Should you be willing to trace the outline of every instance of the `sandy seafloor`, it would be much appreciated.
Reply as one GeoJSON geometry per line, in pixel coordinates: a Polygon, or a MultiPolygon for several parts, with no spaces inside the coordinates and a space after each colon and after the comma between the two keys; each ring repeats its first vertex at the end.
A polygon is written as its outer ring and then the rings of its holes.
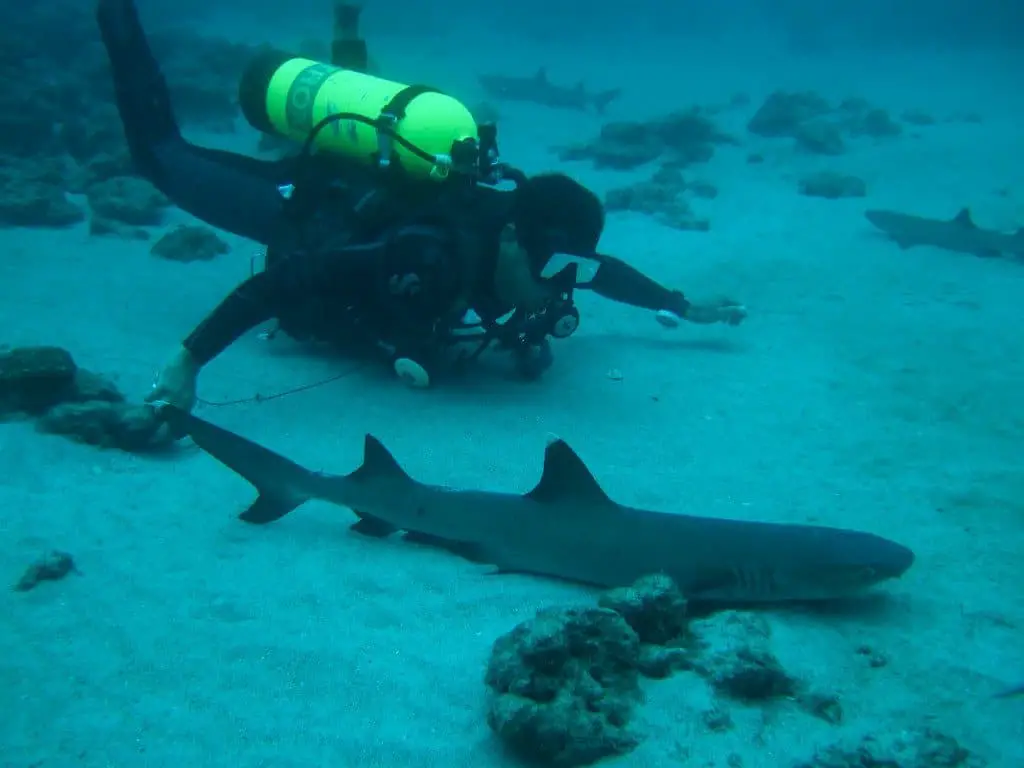
{"type": "MultiPolygon", "coordinates": [[[[699,716],[712,694],[693,674],[650,683],[638,717],[645,743],[611,767],[724,766],[732,753],[746,766],[788,766],[823,744],[925,725],[944,730],[996,766],[1024,766],[1024,699],[992,700],[991,693],[1023,679],[1024,425],[1024,264],[923,249],[904,251],[876,236],[861,215],[870,206],[948,217],[970,204],[980,225],[1008,229],[1024,223],[1023,104],[1008,64],[995,57],[737,58],[715,51],[605,53],[545,48],[514,55],[467,51],[468,65],[400,39],[379,46],[402,76],[420,68],[470,101],[478,98],[465,69],[525,71],[546,60],[554,77],[573,78],[590,67],[592,83],[628,84],[614,117],[656,113],[655,94],[675,106],[724,102],[735,91],[748,91],[756,103],[774,87],[816,88],[829,97],[862,96],[886,108],[978,112],[982,124],[944,123],[886,142],[859,141],[840,159],[802,157],[783,142],[750,138],[689,173],[719,185],[721,196],[695,206],[713,221],[710,234],[675,232],[633,215],[612,215],[602,247],[695,296],[725,292],[748,303],[752,316],[741,329],[686,327],[668,334],[646,314],[580,295],[585,320],[577,336],[556,346],[557,367],[539,384],[523,385],[489,374],[437,391],[410,392],[385,374],[363,369],[325,387],[270,402],[200,410],[201,414],[319,470],[348,471],[359,462],[363,433],[377,434],[416,478],[464,487],[524,492],[537,479],[546,434],[557,433],[574,445],[613,497],[629,504],[692,514],[832,524],[877,532],[912,546],[919,562],[870,609],[836,614],[779,609],[769,612],[778,657],[795,674],[841,695],[847,721],[831,727],[784,703],[764,709],[729,704],[737,727],[723,735],[706,732],[699,716]],[[797,195],[794,179],[817,167],[864,176],[869,197],[831,202],[797,195]],[[890,661],[872,670],[854,650],[867,643],[890,661]],[[764,165],[746,165],[747,151],[764,152],[764,165]]],[[[248,528],[234,518],[253,496],[243,482],[197,450],[159,459],[95,451],[16,423],[0,426],[0,561],[11,584],[35,556],[51,547],[73,552],[82,574],[26,593],[0,590],[0,766],[432,766],[509,767],[484,723],[482,674],[492,641],[543,606],[589,602],[588,590],[528,577],[498,577],[447,554],[348,533],[349,512],[315,502],[267,529],[248,528]]],[[[170,350],[248,270],[253,245],[237,240],[231,256],[187,265],[155,260],[144,243],[89,238],[84,230],[0,232],[0,320],[5,344],[63,344],[83,366],[116,375],[124,391],[141,397],[170,350]]],[[[270,394],[342,372],[352,365],[251,334],[203,373],[201,394],[212,401],[270,394]]],[[[558,164],[549,147],[596,131],[595,117],[501,104],[505,156],[533,171],[558,164]]],[[[569,169],[600,191],[636,179],[580,166],[569,169]]],[[[742,127],[745,111],[723,117],[725,127],[742,127]]]]}

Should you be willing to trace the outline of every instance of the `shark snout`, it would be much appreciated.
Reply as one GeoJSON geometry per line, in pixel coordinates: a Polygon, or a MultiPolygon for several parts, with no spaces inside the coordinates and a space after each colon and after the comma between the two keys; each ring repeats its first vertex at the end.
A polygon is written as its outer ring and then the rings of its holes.
{"type": "Polygon", "coordinates": [[[865,218],[872,224],[879,229],[885,231],[890,229],[896,225],[895,217],[889,212],[882,210],[876,210],[872,209],[864,212],[865,218]]]}
{"type": "Polygon", "coordinates": [[[892,563],[895,576],[902,576],[905,572],[911,568],[915,561],[915,555],[912,550],[904,546],[894,542],[889,542],[893,549],[890,561],[892,563]]]}
{"type": "Polygon", "coordinates": [[[913,551],[899,543],[873,534],[864,533],[853,535],[845,540],[841,560],[854,569],[862,569],[864,579],[868,585],[890,579],[898,578],[911,568],[915,560],[913,551]]]}
{"type": "Polygon", "coordinates": [[[778,579],[793,597],[834,598],[859,594],[883,582],[900,577],[914,564],[915,555],[910,549],[896,542],[869,533],[836,530],[819,536],[813,548],[814,553],[803,568],[797,568],[787,573],[783,568],[778,579]]]}

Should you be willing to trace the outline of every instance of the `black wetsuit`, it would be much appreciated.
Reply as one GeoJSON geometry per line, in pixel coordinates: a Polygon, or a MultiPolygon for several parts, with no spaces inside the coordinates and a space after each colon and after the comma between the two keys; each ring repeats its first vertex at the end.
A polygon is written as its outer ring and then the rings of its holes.
{"type": "MultiPolygon", "coordinates": [[[[391,188],[369,169],[330,166],[334,161],[316,156],[317,171],[289,196],[296,166],[293,160],[269,161],[195,146],[182,138],[173,112],[167,87],[130,0],[98,0],[98,20],[112,68],[116,97],[130,151],[139,172],[184,210],[212,225],[268,246],[268,268],[243,282],[183,342],[200,366],[214,358],[244,332],[275,317],[289,333],[332,342],[337,334],[361,334],[372,343],[385,342],[397,355],[432,356],[445,342],[446,325],[459,322],[450,312],[462,297],[478,310],[486,302],[502,227],[510,220],[513,194],[489,188],[425,184],[391,188]],[[475,268],[467,269],[466,259],[475,261],[475,268]]],[[[680,292],[667,290],[616,258],[594,255],[601,265],[590,283],[581,285],[611,299],[650,309],[683,313],[688,305],[680,292]]],[[[495,313],[511,309],[490,305],[495,313]]]]}

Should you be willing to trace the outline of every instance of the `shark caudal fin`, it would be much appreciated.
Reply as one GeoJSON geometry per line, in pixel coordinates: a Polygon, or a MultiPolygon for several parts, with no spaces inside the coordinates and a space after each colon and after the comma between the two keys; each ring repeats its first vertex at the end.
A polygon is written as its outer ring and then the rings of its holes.
{"type": "MultiPolygon", "coordinates": [[[[407,474],[383,443],[372,435],[366,434],[364,441],[364,461],[358,468],[348,475],[347,479],[357,484],[366,484],[374,481],[401,484],[413,482],[412,478],[407,474]]],[[[387,537],[397,530],[394,526],[380,519],[356,509],[352,509],[359,519],[349,529],[363,535],[375,537],[387,537]]]]}
{"type": "Polygon", "coordinates": [[[254,442],[172,406],[166,406],[161,409],[161,415],[174,428],[187,435],[205,452],[244,478],[259,491],[259,496],[248,509],[239,515],[243,521],[256,524],[264,524],[280,519],[312,497],[308,489],[314,473],[254,442]]]}
{"type": "Polygon", "coordinates": [[[621,95],[622,89],[612,89],[594,95],[592,100],[594,108],[598,115],[604,115],[607,107],[621,95]]]}
{"type": "Polygon", "coordinates": [[[546,447],[542,475],[536,487],[525,495],[529,499],[541,503],[555,503],[576,502],[591,508],[616,504],[606,494],[583,461],[567,443],[560,439],[553,439],[546,447]]]}

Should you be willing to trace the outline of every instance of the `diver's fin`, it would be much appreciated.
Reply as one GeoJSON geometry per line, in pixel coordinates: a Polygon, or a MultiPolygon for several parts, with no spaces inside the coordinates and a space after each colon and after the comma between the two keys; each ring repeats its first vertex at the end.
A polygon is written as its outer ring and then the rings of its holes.
{"type": "Polygon", "coordinates": [[[332,66],[365,74],[369,72],[369,61],[367,43],[361,39],[336,39],[332,41],[331,52],[332,66]]]}

